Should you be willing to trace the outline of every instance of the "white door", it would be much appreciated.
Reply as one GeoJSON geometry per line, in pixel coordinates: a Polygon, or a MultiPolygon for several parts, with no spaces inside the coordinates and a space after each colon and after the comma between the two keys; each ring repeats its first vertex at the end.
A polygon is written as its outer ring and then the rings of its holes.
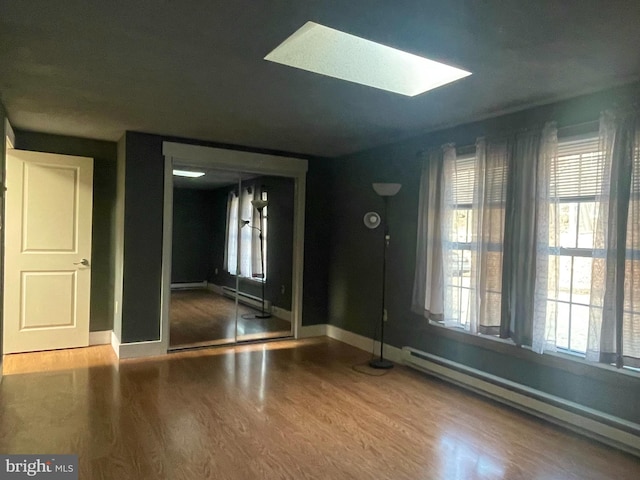
{"type": "Polygon", "coordinates": [[[12,353],[86,346],[89,341],[90,275],[92,206],[93,159],[10,149],[7,154],[6,179],[4,330],[4,354],[12,353]]]}

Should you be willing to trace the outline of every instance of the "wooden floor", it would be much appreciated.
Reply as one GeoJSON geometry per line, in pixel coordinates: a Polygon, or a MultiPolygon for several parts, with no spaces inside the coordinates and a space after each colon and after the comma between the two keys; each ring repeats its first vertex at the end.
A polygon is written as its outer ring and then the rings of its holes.
{"type": "Polygon", "coordinates": [[[367,376],[352,367],[368,360],[369,354],[325,337],[313,339],[182,352],[144,360],[126,360],[117,365],[107,346],[63,352],[59,363],[48,353],[5,356],[7,374],[0,386],[0,453],[78,453],[80,479],[443,479],[640,479],[640,460],[404,367],[397,367],[383,376],[367,376]],[[36,369],[42,359],[48,371],[40,373],[17,373],[36,369]]]}
{"type": "MultiPolygon", "coordinates": [[[[236,341],[235,333],[236,319],[235,301],[217,294],[208,290],[176,290],[171,292],[170,315],[170,347],[198,346],[203,345],[232,343],[236,341]]],[[[274,316],[267,319],[242,318],[260,312],[247,306],[239,304],[237,315],[238,341],[252,340],[285,336],[291,335],[291,323],[274,316]]]]}

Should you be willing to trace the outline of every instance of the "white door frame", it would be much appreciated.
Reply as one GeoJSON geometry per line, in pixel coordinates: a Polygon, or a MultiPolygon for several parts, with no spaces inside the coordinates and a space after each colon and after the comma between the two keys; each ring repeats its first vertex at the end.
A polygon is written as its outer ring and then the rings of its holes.
{"type": "Polygon", "coordinates": [[[304,248],[304,233],[307,160],[303,159],[286,157],[170,142],[163,142],[163,154],[165,158],[164,171],[164,191],[161,304],[160,342],[164,351],[169,350],[169,313],[171,290],[172,235],[173,205],[173,177],[172,173],[174,161],[196,167],[214,168],[220,170],[290,177],[294,179],[294,211],[292,269],[292,314],[293,336],[298,339],[301,332],[304,248]]]}

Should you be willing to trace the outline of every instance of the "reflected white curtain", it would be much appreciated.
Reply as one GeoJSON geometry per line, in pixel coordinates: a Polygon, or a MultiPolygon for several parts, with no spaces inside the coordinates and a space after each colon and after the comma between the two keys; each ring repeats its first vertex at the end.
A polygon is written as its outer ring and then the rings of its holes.
{"type": "Polygon", "coordinates": [[[254,191],[253,187],[243,187],[240,196],[240,221],[242,221],[240,233],[239,263],[240,267],[238,275],[245,277],[251,277],[253,270],[252,258],[253,240],[255,230],[246,226],[242,227],[242,224],[247,221],[254,226],[253,219],[255,209],[251,202],[254,198],[254,191]]]}
{"type": "Polygon", "coordinates": [[[606,112],[600,118],[600,149],[603,158],[602,179],[602,193],[600,197],[596,226],[591,285],[591,301],[586,359],[611,364],[621,367],[625,365],[640,367],[640,213],[639,209],[640,191],[640,122],[638,113],[606,112]]]}
{"type": "Polygon", "coordinates": [[[416,261],[412,301],[412,311],[432,320],[442,320],[444,312],[443,277],[443,257],[441,231],[442,186],[443,180],[443,149],[433,149],[424,155],[420,182],[416,261]]]}
{"type": "Polygon", "coordinates": [[[492,335],[499,335],[501,315],[502,266],[507,179],[507,145],[505,141],[488,142],[482,137],[476,143],[474,194],[473,192],[471,260],[470,306],[469,330],[473,333],[492,335]]]}
{"type": "Polygon", "coordinates": [[[233,275],[237,274],[238,247],[239,209],[239,197],[235,191],[231,191],[228,196],[227,205],[226,239],[224,263],[228,272],[233,275]]]}

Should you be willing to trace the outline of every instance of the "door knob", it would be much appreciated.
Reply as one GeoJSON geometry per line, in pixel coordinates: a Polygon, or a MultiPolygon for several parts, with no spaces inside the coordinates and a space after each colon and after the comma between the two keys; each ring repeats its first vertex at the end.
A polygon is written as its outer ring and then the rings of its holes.
{"type": "Polygon", "coordinates": [[[80,262],[74,262],[74,265],[78,265],[89,266],[89,262],[88,260],[83,258],[80,262]]]}

